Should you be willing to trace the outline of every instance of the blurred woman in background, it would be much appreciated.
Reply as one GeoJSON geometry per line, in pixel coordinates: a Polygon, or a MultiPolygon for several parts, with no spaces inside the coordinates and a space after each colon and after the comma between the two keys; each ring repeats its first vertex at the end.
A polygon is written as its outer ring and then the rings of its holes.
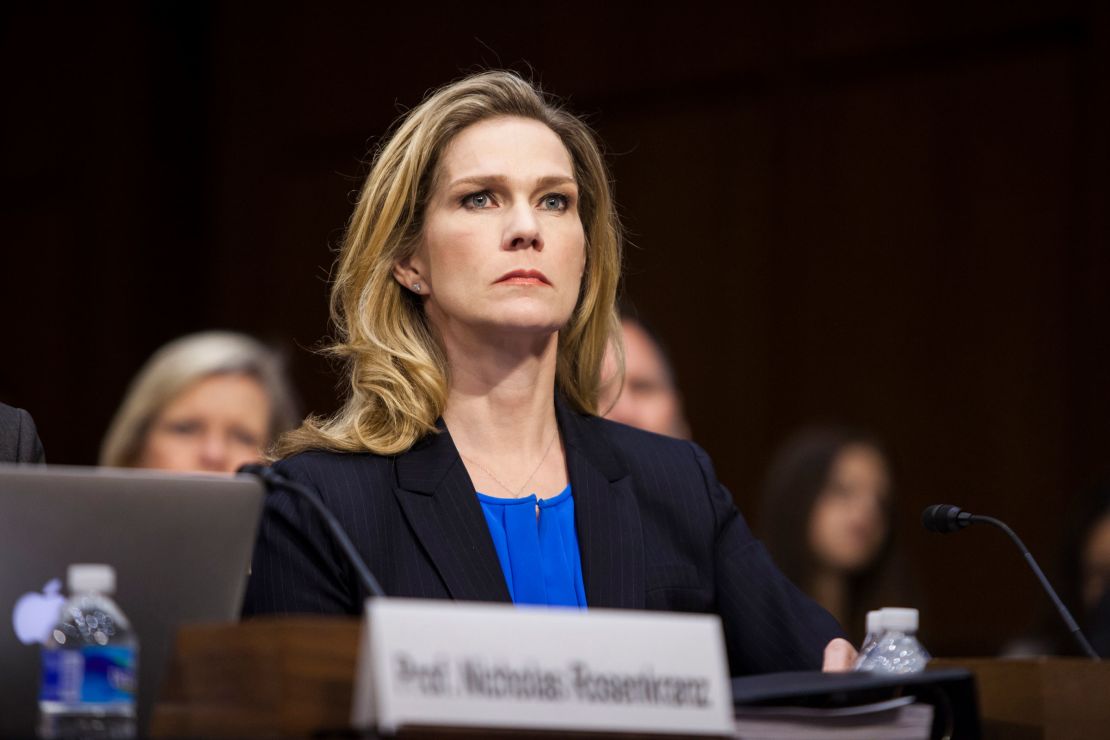
{"type": "Polygon", "coordinates": [[[185,336],[165,345],[150,358],[132,382],[124,400],[109,427],[101,448],[101,466],[151,468],[178,471],[233,472],[245,463],[261,461],[268,446],[282,433],[299,423],[292,391],[278,356],[259,342],[242,334],[212,331],[185,336]]]}
{"type": "MultiPolygon", "coordinates": [[[[1068,552],[1062,567],[1069,582],[1078,584],[1077,593],[1067,595],[1078,608],[1078,619],[1095,651],[1102,657],[1110,657],[1110,482],[1104,482],[1084,495],[1078,507],[1079,511],[1071,516],[1072,526],[1066,537],[1068,552]]],[[[1074,649],[1072,640],[1067,649],[1074,649]]]]}
{"type": "MultiPolygon", "coordinates": [[[[1110,657],[1110,480],[1104,480],[1081,492],[1069,507],[1063,533],[1062,548],[1053,582],[1062,600],[1071,612],[1093,648],[1101,657],[1110,657]]],[[[1064,626],[1059,614],[1046,598],[1041,600],[1036,626],[1031,633],[1008,644],[1002,651],[1004,657],[1025,657],[1045,655],[1083,655],[1075,640],[1064,626]]]]}
{"type": "Polygon", "coordinates": [[[902,604],[906,590],[892,554],[892,496],[889,464],[877,440],[863,433],[842,428],[811,428],[796,435],[780,450],[771,467],[764,486],[761,518],[763,538],[776,563],[792,581],[835,616],[850,636],[861,637],[867,610],[902,604]]]}

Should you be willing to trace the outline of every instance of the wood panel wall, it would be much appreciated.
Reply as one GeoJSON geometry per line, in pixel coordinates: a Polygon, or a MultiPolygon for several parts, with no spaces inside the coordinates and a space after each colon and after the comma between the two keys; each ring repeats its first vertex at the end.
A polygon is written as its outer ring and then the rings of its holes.
{"type": "Polygon", "coordinates": [[[995,532],[969,532],[946,541],[919,532],[918,511],[929,502],[951,502],[1006,518],[1046,562],[1054,559],[1062,510],[1080,486],[1110,467],[1110,263],[1107,222],[1108,14],[1099,3],[798,3],[772,9],[755,2],[722,8],[643,3],[636,12],[572,6],[383,10],[351,1],[296,11],[258,10],[242,4],[164,3],[156,8],[10,11],[0,27],[0,69],[4,69],[2,305],[6,340],[0,367],[0,399],[33,411],[52,462],[88,463],[133,371],[155,347],[187,331],[221,326],[252,332],[286,348],[307,409],[324,413],[336,405],[336,377],[310,350],[327,333],[326,276],[370,148],[394,118],[428,89],[482,65],[525,69],[594,123],[609,149],[623,218],[631,232],[625,293],[669,342],[696,434],[744,510],[758,524],[758,485],[774,449],[799,425],[826,419],[874,429],[893,449],[900,500],[899,533],[913,569],[927,643],[939,654],[990,653],[1025,628],[1042,599],[1016,553],[995,532]]]}

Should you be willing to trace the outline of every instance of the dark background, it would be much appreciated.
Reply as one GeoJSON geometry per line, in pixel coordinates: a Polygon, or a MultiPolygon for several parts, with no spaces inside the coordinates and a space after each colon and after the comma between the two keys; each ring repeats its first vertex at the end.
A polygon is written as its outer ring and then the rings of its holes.
{"type": "Polygon", "coordinates": [[[945,541],[921,531],[916,515],[926,503],[950,502],[1007,519],[1045,561],[1053,561],[1064,509],[1080,488],[1110,467],[1110,254],[1107,222],[1110,125],[1110,17],[1102,2],[742,3],[729,9],[643,2],[624,10],[576,3],[422,5],[334,2],[294,11],[264,4],[175,2],[23,11],[2,17],[3,129],[0,400],[32,410],[51,462],[88,464],[131,375],[155,347],[188,331],[220,327],[251,332],[286,349],[307,410],[326,413],[337,405],[336,374],[310,350],[327,334],[327,274],[369,151],[394,118],[431,88],[485,65],[524,70],[589,118],[609,148],[622,215],[631,232],[625,293],[670,344],[697,441],[707,448],[744,511],[758,524],[758,485],[774,449],[801,423],[839,419],[877,432],[893,450],[900,499],[899,534],[913,566],[926,645],[940,655],[991,653],[1028,626],[1044,598],[1017,554],[997,531],[971,531],[945,541]]]}

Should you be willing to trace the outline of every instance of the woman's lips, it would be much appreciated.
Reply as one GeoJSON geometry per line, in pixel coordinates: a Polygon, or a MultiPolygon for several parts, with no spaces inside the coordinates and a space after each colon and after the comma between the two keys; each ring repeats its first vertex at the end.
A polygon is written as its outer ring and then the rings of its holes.
{"type": "Polygon", "coordinates": [[[537,270],[514,270],[503,275],[495,282],[513,285],[551,285],[550,282],[543,273],[537,270]]]}

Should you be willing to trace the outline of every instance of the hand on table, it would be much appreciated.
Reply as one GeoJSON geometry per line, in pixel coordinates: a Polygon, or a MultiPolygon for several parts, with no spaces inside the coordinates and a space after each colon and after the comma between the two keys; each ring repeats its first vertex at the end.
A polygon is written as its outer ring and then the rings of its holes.
{"type": "Polygon", "coordinates": [[[825,672],[843,672],[852,671],[858,656],[856,649],[846,640],[842,638],[836,638],[829,642],[824,651],[824,657],[822,669],[825,672]]]}

